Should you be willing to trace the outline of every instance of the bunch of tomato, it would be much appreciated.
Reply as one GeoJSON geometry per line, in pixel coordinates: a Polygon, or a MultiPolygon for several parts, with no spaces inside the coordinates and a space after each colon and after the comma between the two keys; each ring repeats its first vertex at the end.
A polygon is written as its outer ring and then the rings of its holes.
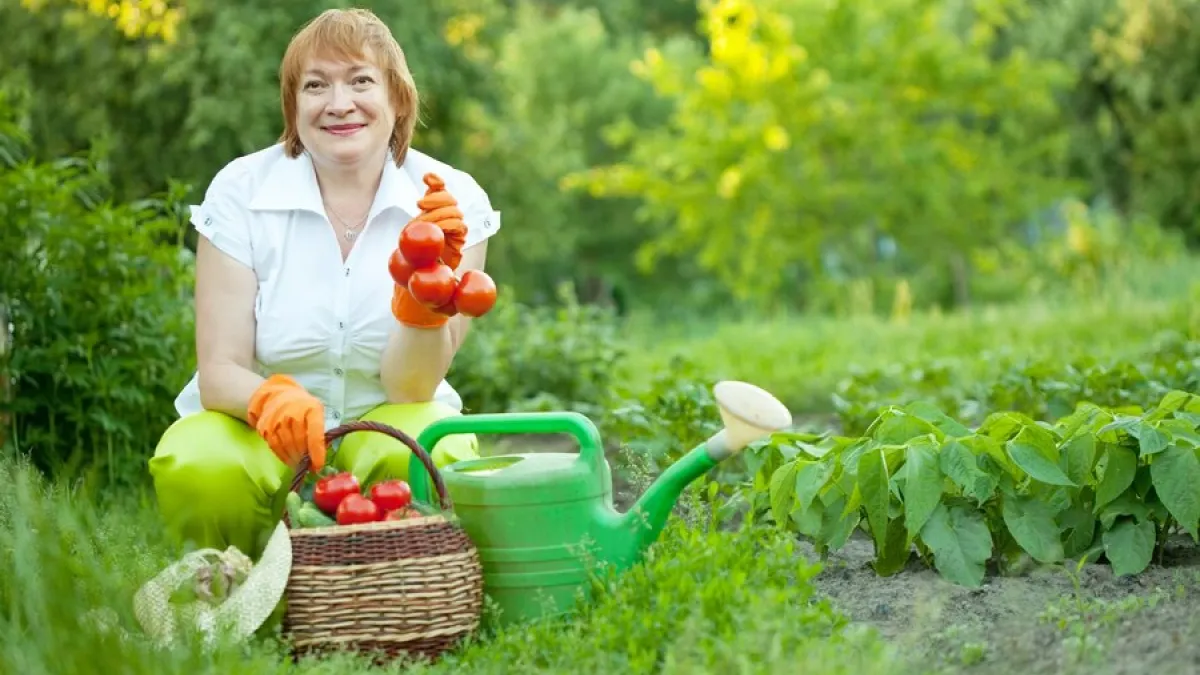
{"type": "Polygon", "coordinates": [[[314,486],[312,495],[313,503],[326,514],[335,518],[338,525],[343,525],[390,520],[399,520],[420,515],[419,511],[413,508],[411,487],[404,481],[396,479],[377,482],[364,494],[357,478],[349,472],[340,472],[320,478],[314,486]]]}
{"type": "Polygon", "coordinates": [[[460,313],[472,317],[482,316],[493,308],[498,291],[492,278],[481,270],[467,270],[460,279],[453,269],[442,261],[445,239],[444,231],[436,224],[422,220],[413,220],[402,231],[398,247],[389,257],[389,272],[396,283],[407,288],[414,298],[429,309],[450,316],[460,313]]]}

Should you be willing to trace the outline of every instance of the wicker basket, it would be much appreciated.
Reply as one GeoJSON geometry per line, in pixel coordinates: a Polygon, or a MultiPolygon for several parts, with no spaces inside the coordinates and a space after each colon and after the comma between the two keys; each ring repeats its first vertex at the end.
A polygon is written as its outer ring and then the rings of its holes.
{"type": "MultiPolygon", "coordinates": [[[[421,461],[432,478],[441,504],[441,513],[402,520],[290,530],[293,564],[287,587],[283,630],[290,640],[295,656],[347,649],[373,656],[382,663],[403,655],[435,659],[474,632],[479,625],[483,601],[481,564],[475,545],[453,519],[451,502],[431,456],[408,435],[387,425],[356,420],[326,432],[326,445],[354,430],[382,432],[406,444],[421,461]]],[[[297,470],[290,489],[298,492],[310,464],[306,455],[297,470]]]]}

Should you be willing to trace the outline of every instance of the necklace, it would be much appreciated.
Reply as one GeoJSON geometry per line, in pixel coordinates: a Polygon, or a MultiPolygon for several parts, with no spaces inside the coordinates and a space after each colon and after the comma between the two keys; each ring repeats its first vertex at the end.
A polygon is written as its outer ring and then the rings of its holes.
{"type": "Polygon", "coordinates": [[[357,225],[351,227],[346,219],[336,212],[327,201],[323,200],[325,206],[329,211],[342,225],[344,229],[343,237],[346,241],[351,242],[358,236],[358,229],[362,227],[369,215],[369,211],[359,220],[357,225]]]}

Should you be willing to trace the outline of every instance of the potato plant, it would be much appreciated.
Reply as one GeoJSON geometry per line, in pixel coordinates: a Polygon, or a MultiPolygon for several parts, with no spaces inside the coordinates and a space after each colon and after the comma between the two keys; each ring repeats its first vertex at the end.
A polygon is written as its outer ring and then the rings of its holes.
{"type": "Polygon", "coordinates": [[[1102,358],[1088,354],[1065,359],[1061,356],[1030,357],[996,353],[955,356],[910,364],[898,363],[858,370],[839,382],[831,398],[846,433],[862,433],[886,405],[926,399],[965,423],[977,424],[992,410],[1013,410],[1041,420],[1051,420],[1072,413],[1078,401],[1090,401],[1104,406],[1152,405],[1167,392],[1176,389],[1195,391],[1200,387],[1200,340],[1176,334],[1165,334],[1147,343],[1143,349],[1125,356],[1102,358]],[[989,360],[996,364],[995,372],[972,380],[964,374],[979,360],[989,360]]]}
{"type": "Polygon", "coordinates": [[[812,540],[822,554],[842,547],[858,527],[870,535],[875,551],[874,570],[891,576],[908,565],[913,553],[949,580],[965,586],[980,586],[990,563],[1005,571],[1028,559],[1048,565],[1080,558],[1105,559],[1118,576],[1143,572],[1166,537],[1178,526],[1196,540],[1200,521],[1200,396],[1177,390],[1165,394],[1152,409],[1108,408],[1086,402],[1054,423],[1041,422],[1017,411],[993,412],[974,430],[926,402],[885,408],[861,437],[800,433],[781,434],[750,455],[755,475],[751,496],[756,511],[812,540]]]}

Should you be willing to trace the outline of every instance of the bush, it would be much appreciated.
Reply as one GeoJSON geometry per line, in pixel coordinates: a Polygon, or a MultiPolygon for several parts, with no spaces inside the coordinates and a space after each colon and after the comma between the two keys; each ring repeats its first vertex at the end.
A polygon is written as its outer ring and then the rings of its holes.
{"type": "Polygon", "coordinates": [[[607,400],[614,375],[614,364],[624,356],[623,340],[618,339],[619,324],[612,309],[579,303],[570,284],[558,288],[559,306],[526,306],[514,297],[511,288],[502,289],[495,307],[488,315],[475,323],[467,340],[456,357],[448,377],[462,397],[465,409],[472,413],[529,410],[573,409],[588,415],[598,414],[607,400]]]}
{"type": "Polygon", "coordinates": [[[181,253],[181,206],[174,191],[165,199],[116,204],[106,201],[107,178],[98,161],[70,158],[44,164],[28,160],[28,141],[15,121],[19,111],[9,96],[0,97],[0,147],[5,148],[0,163],[0,267],[0,304],[9,313],[12,329],[11,354],[2,368],[16,395],[5,406],[12,420],[8,442],[32,456],[40,469],[75,477],[81,468],[103,472],[107,480],[123,480],[143,473],[136,463],[150,454],[159,434],[174,418],[172,400],[193,366],[190,297],[191,265],[181,253]]]}
{"type": "Polygon", "coordinates": [[[606,438],[621,442],[624,451],[618,456],[618,460],[636,462],[646,466],[656,474],[723,427],[711,389],[713,382],[693,359],[674,357],[665,368],[656,371],[647,387],[623,385],[614,388],[607,408],[600,419],[606,438]]]}

